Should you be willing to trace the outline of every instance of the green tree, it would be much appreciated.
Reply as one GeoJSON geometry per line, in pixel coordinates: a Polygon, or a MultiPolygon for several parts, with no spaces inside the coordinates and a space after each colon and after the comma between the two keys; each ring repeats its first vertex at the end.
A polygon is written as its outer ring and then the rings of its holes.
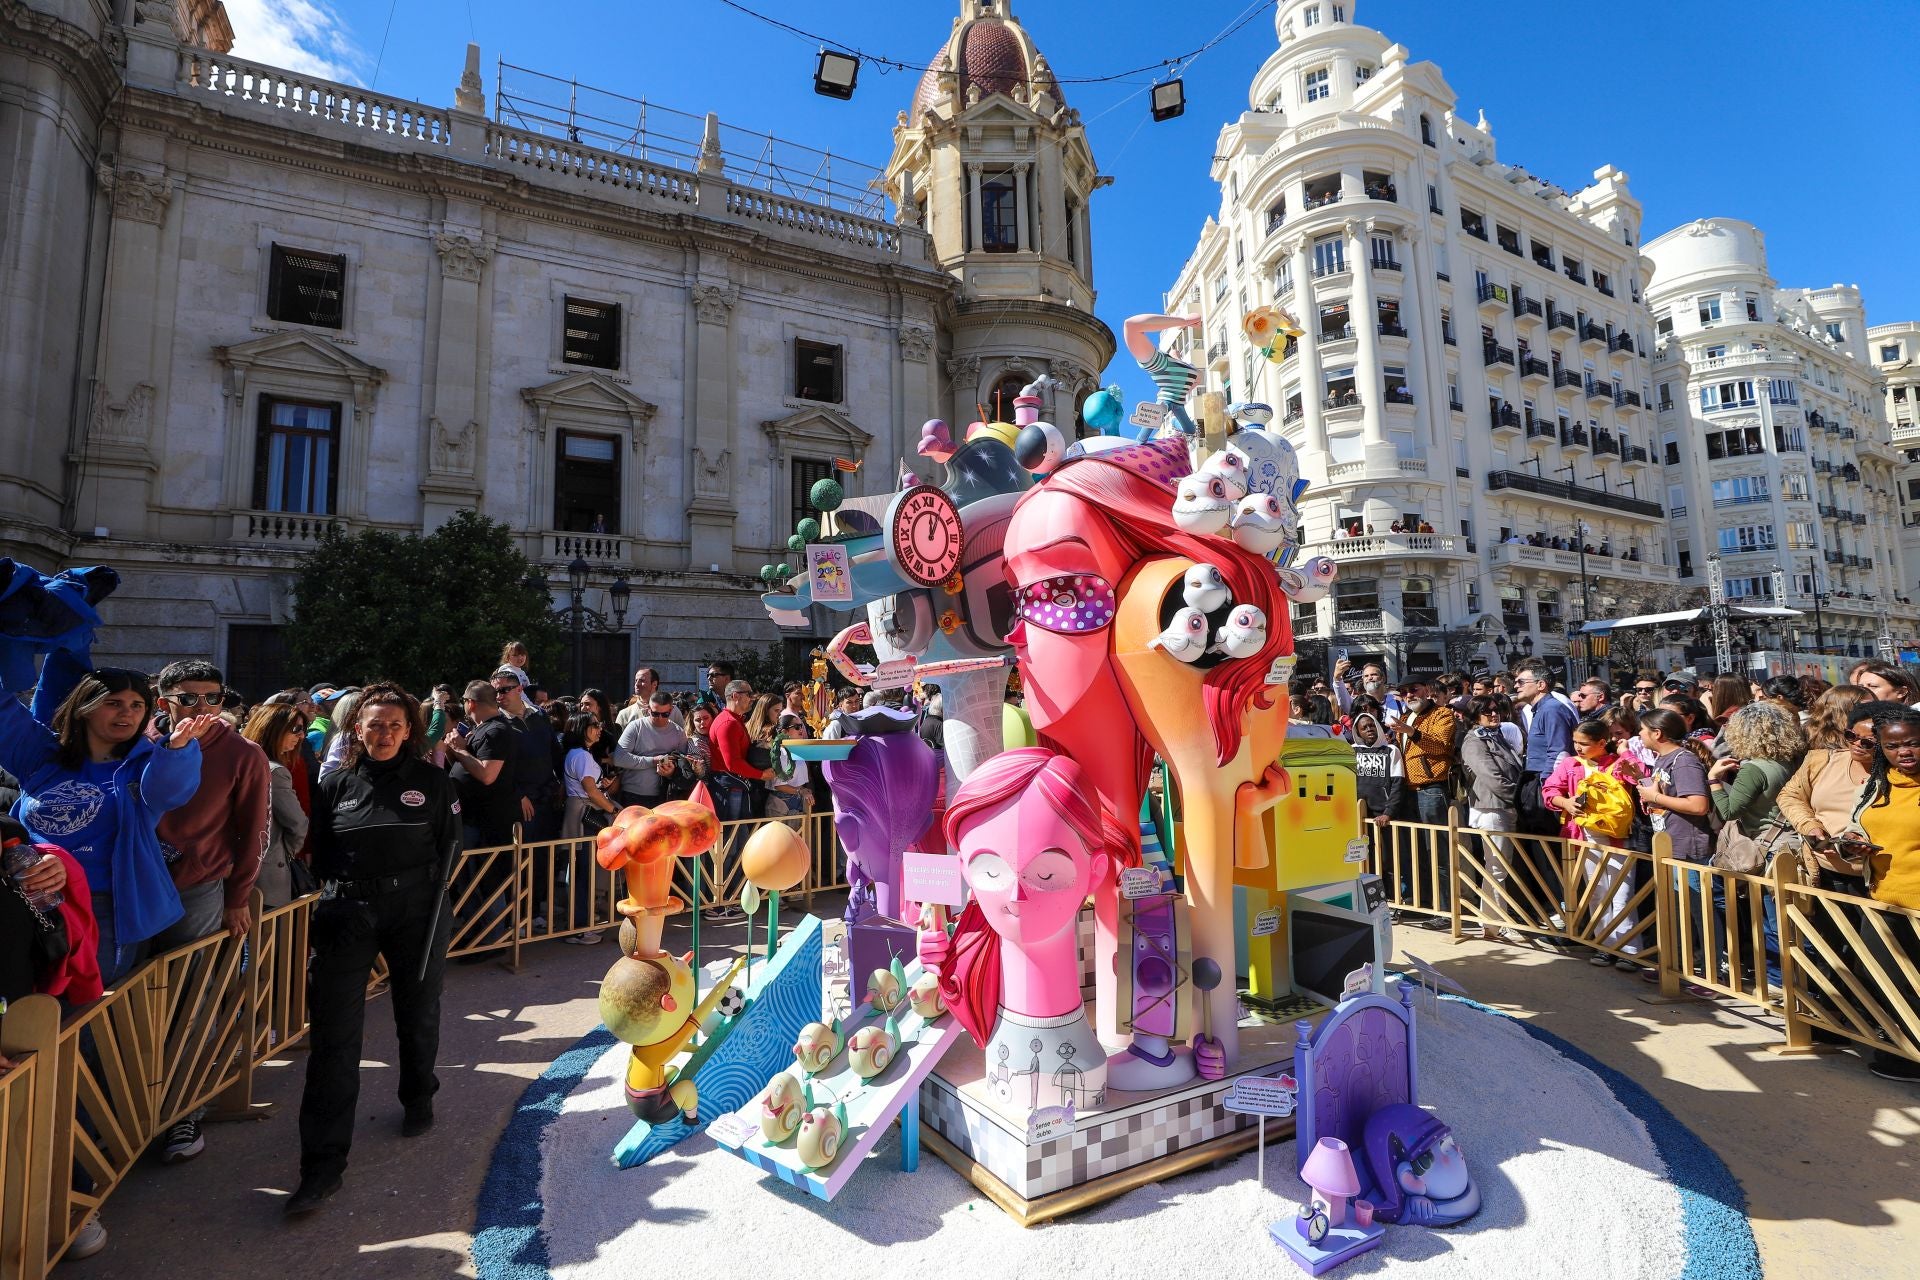
{"type": "Polygon", "coordinates": [[[372,529],[352,536],[330,533],[308,559],[296,583],[290,655],[301,683],[322,679],[362,682],[389,678],[420,694],[439,681],[459,685],[494,671],[504,644],[518,638],[529,646],[532,670],[556,669],[562,653],[561,634],[544,593],[526,584],[534,567],[520,551],[506,525],[465,510],[425,537],[372,529]]]}

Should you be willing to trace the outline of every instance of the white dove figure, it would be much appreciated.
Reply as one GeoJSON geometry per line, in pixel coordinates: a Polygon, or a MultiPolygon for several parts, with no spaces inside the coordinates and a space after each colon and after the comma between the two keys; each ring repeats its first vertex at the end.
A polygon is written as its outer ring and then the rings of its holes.
{"type": "Polygon", "coordinates": [[[1251,493],[1240,500],[1236,507],[1231,527],[1231,535],[1234,542],[1243,548],[1263,556],[1273,554],[1287,539],[1288,526],[1287,511],[1280,499],[1268,493],[1251,493]]]}
{"type": "Polygon", "coordinates": [[[1267,642],[1267,617],[1262,609],[1249,604],[1235,606],[1217,632],[1210,651],[1222,653],[1231,658],[1243,658],[1255,655],[1267,642]]]}
{"type": "Polygon", "coordinates": [[[1276,570],[1284,592],[1294,603],[1309,603],[1317,601],[1326,595],[1337,575],[1337,565],[1327,556],[1317,556],[1296,567],[1284,567],[1276,570]]]}
{"type": "Polygon", "coordinates": [[[1184,531],[1200,535],[1217,534],[1227,527],[1232,514],[1233,499],[1226,481],[1218,475],[1200,474],[1186,476],[1179,483],[1171,510],[1175,524],[1184,531]]]}
{"type": "Polygon", "coordinates": [[[1199,469],[1199,474],[1205,476],[1216,476],[1224,481],[1230,498],[1236,501],[1247,493],[1249,485],[1249,469],[1250,459],[1246,453],[1230,445],[1209,456],[1199,469]]]}
{"type": "Polygon", "coordinates": [[[1209,627],[1206,615],[1196,608],[1186,607],[1178,611],[1169,625],[1161,634],[1148,643],[1148,648],[1159,648],[1182,662],[1191,663],[1198,661],[1206,653],[1209,627]]]}
{"type": "Polygon", "coordinates": [[[1185,605],[1209,614],[1230,601],[1230,590],[1219,570],[1211,564],[1195,564],[1185,573],[1183,581],[1183,597],[1185,605]]]}

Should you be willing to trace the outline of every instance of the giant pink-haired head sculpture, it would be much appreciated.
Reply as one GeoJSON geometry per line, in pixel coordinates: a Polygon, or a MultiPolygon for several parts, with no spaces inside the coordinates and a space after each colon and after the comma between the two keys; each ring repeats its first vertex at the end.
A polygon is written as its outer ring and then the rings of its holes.
{"type": "Polygon", "coordinates": [[[858,738],[848,759],[825,763],[825,774],[833,792],[836,825],[847,853],[874,887],[877,911],[884,918],[897,919],[902,906],[899,896],[903,851],[930,828],[939,782],[939,758],[915,732],[896,732],[858,738]]]}
{"type": "Polygon", "coordinates": [[[989,759],[960,786],[949,802],[945,827],[949,845],[958,852],[972,895],[955,928],[951,958],[941,969],[941,990],[958,1020],[984,1047],[1002,1008],[1035,1018],[1052,1018],[1081,1007],[1076,921],[1086,896],[1110,878],[1112,863],[1103,851],[1107,840],[1083,772],[1072,760],[1044,748],[1018,748],[989,759]]]}

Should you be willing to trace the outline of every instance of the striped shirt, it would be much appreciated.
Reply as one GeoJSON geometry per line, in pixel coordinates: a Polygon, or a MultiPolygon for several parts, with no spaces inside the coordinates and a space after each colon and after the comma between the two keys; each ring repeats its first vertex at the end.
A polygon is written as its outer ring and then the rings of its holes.
{"type": "Polygon", "coordinates": [[[1183,405],[1193,385],[1199,377],[1199,371],[1195,366],[1176,359],[1166,352],[1158,351],[1140,366],[1153,380],[1158,390],[1157,402],[1168,405],[1183,405]]]}

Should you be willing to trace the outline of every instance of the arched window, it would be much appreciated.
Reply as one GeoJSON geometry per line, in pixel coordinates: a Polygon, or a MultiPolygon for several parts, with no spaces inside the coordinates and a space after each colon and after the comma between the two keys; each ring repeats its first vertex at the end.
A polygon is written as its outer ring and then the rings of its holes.
{"type": "Polygon", "coordinates": [[[985,407],[988,421],[1012,422],[1014,414],[1014,401],[1024,386],[1031,380],[1027,375],[1019,373],[1007,373],[996,382],[990,399],[985,407]]]}
{"type": "Polygon", "coordinates": [[[1017,250],[1017,201],[1015,176],[1008,171],[985,176],[981,188],[982,245],[987,252],[1013,252],[1017,250]]]}

